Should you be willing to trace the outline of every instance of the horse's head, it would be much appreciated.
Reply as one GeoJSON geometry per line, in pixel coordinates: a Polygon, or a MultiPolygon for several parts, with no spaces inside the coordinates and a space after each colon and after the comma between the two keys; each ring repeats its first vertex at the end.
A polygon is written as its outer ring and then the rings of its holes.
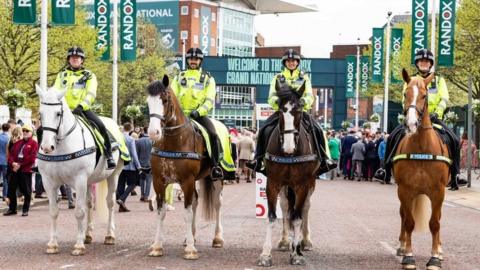
{"type": "Polygon", "coordinates": [[[169,89],[169,78],[165,74],[162,81],[154,81],[147,86],[148,97],[147,100],[149,111],[149,119],[150,117],[148,132],[150,139],[155,140],[160,140],[162,137],[162,123],[165,123],[167,118],[168,119],[175,117],[173,110],[171,98],[172,93],[169,89]]]}
{"type": "Polygon", "coordinates": [[[428,123],[430,121],[428,115],[428,92],[427,87],[434,77],[434,73],[431,74],[425,79],[417,77],[411,78],[405,69],[403,69],[402,74],[404,81],[408,84],[404,94],[404,107],[405,123],[407,127],[407,133],[411,134],[416,132],[418,127],[422,125],[422,121],[426,121],[428,123]]]}
{"type": "Polygon", "coordinates": [[[277,79],[275,88],[277,95],[279,98],[279,124],[280,138],[282,149],[285,154],[292,154],[295,152],[298,142],[300,127],[302,119],[303,104],[301,104],[300,99],[305,90],[305,83],[296,91],[291,88],[288,84],[282,83],[277,79]]]}
{"type": "Polygon", "coordinates": [[[44,152],[48,154],[54,150],[58,140],[57,136],[62,125],[64,114],[71,114],[70,110],[69,110],[63,97],[64,97],[66,91],[65,89],[59,90],[52,87],[47,91],[43,90],[36,84],[36,92],[39,97],[40,103],[40,108],[39,110],[42,123],[42,127],[43,131],[42,141],[40,147],[44,152]]]}

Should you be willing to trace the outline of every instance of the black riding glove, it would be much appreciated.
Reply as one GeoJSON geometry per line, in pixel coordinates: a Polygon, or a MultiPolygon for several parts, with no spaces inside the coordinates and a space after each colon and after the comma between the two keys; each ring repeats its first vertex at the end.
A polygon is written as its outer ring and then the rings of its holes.
{"type": "Polygon", "coordinates": [[[439,117],[437,113],[434,112],[430,114],[430,116],[431,122],[436,123],[439,121],[439,117]]]}
{"type": "Polygon", "coordinates": [[[195,120],[197,120],[199,117],[200,119],[200,115],[198,111],[196,110],[194,110],[190,112],[190,117],[195,120]]]}
{"type": "Polygon", "coordinates": [[[72,110],[73,114],[77,115],[81,115],[83,111],[83,107],[80,105],[78,105],[73,111],[72,110]]]}

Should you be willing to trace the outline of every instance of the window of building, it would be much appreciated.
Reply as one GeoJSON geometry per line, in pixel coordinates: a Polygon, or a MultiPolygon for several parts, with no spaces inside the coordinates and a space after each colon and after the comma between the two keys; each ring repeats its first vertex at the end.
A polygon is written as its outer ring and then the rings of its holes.
{"type": "Polygon", "coordinates": [[[188,31],[186,30],[185,30],[181,31],[181,33],[180,37],[183,41],[184,40],[188,39],[188,31]]]}
{"type": "Polygon", "coordinates": [[[253,23],[254,15],[228,9],[222,9],[222,17],[223,29],[221,29],[223,38],[223,46],[222,50],[224,55],[244,57],[248,57],[253,56],[254,32],[253,23]]]}
{"type": "Polygon", "coordinates": [[[199,9],[194,9],[194,17],[197,18],[199,17],[199,9]]]}
{"type": "Polygon", "coordinates": [[[198,44],[198,35],[193,35],[193,38],[194,44],[198,44]]]}
{"type": "Polygon", "coordinates": [[[181,15],[188,15],[189,11],[189,7],[187,6],[181,6],[181,15]]]}
{"type": "Polygon", "coordinates": [[[211,14],[212,18],[212,22],[215,22],[216,20],[216,13],[213,13],[211,14]]]}
{"type": "Polygon", "coordinates": [[[217,93],[216,104],[213,117],[218,120],[223,121],[221,120],[231,119],[235,120],[235,124],[236,128],[249,127],[254,127],[253,118],[254,111],[253,107],[255,96],[255,87],[247,86],[239,86],[225,85],[223,86],[217,86],[217,93]]]}

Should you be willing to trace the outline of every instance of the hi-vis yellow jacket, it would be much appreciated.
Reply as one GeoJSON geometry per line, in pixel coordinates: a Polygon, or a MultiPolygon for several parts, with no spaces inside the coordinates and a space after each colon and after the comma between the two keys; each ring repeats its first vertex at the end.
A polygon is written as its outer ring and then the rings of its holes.
{"type": "MultiPolygon", "coordinates": [[[[435,79],[427,86],[428,92],[428,108],[429,113],[436,113],[441,120],[443,117],[443,115],[448,103],[449,99],[449,95],[448,90],[445,79],[439,76],[435,76],[435,79]]],[[[404,93],[406,89],[407,85],[408,84],[404,84],[404,93]]],[[[415,75],[419,77],[421,75],[415,75]]]]}
{"type": "Polygon", "coordinates": [[[54,85],[57,90],[61,90],[66,88],[66,92],[65,97],[68,105],[70,109],[74,109],[80,104],[85,111],[90,109],[96,97],[97,85],[98,85],[96,77],[92,72],[88,70],[82,69],[75,71],[71,70],[67,68],[58,74],[54,85]]]}
{"type": "Polygon", "coordinates": [[[192,110],[197,110],[201,116],[206,116],[214,106],[216,91],[216,86],[214,78],[210,76],[210,74],[203,71],[201,69],[188,69],[177,75],[171,84],[172,89],[179,101],[183,112],[188,116],[192,110]]]}
{"type": "Polygon", "coordinates": [[[286,68],[282,72],[277,74],[272,80],[270,86],[268,102],[276,112],[279,108],[278,99],[280,98],[277,96],[275,87],[276,83],[276,80],[283,76],[287,84],[293,88],[294,90],[298,90],[305,81],[305,90],[301,98],[304,102],[303,111],[309,111],[314,101],[312,90],[311,82],[308,76],[305,74],[298,68],[292,71],[286,68]]]}

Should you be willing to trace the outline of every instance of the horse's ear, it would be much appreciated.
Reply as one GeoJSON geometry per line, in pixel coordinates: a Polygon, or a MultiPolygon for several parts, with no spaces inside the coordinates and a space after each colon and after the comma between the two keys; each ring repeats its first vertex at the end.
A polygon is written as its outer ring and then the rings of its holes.
{"type": "Polygon", "coordinates": [[[35,86],[36,92],[40,99],[42,99],[43,95],[44,92],[38,84],[35,84],[35,86]]]}
{"type": "Polygon", "coordinates": [[[425,86],[428,86],[435,76],[435,74],[433,71],[428,77],[424,79],[425,86]]]}
{"type": "Polygon", "coordinates": [[[169,77],[165,74],[162,80],[162,82],[166,89],[167,87],[168,89],[169,83],[169,77]]]}
{"type": "Polygon", "coordinates": [[[409,74],[408,73],[404,67],[402,70],[402,75],[403,79],[407,84],[409,83],[411,79],[409,74]]]}

